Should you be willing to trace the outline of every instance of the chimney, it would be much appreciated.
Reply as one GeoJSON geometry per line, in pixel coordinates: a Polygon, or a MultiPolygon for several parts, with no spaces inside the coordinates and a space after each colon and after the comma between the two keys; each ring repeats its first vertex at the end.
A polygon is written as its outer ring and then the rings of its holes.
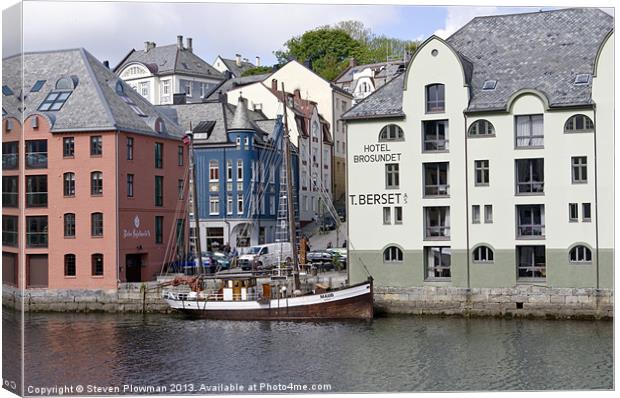
{"type": "Polygon", "coordinates": [[[193,52],[193,39],[189,37],[185,40],[187,40],[187,49],[189,52],[193,52]]]}
{"type": "Polygon", "coordinates": [[[352,67],[357,66],[357,63],[354,57],[350,57],[349,60],[349,67],[352,67]]]}
{"type": "Polygon", "coordinates": [[[272,79],[271,83],[271,87],[273,91],[277,91],[278,89],[277,84],[277,82],[278,84],[277,79],[272,79]]]}
{"type": "Polygon", "coordinates": [[[235,55],[236,57],[236,64],[237,66],[241,66],[241,54],[237,54],[235,55]]]}
{"type": "Polygon", "coordinates": [[[177,48],[179,49],[183,49],[183,37],[182,35],[178,35],[177,38],[177,48]]]}
{"type": "Polygon", "coordinates": [[[104,60],[103,63],[104,66],[108,69],[110,69],[109,62],[108,60],[104,60]]]}
{"type": "Polygon", "coordinates": [[[247,58],[243,58],[244,63],[245,62],[249,62],[249,59],[247,58]]]}
{"type": "Polygon", "coordinates": [[[150,43],[149,41],[145,41],[144,44],[145,45],[144,50],[146,52],[148,52],[150,48],[150,43]]]}
{"type": "Polygon", "coordinates": [[[181,104],[185,104],[187,103],[186,98],[186,94],[184,93],[177,93],[173,94],[173,104],[176,105],[181,104]]]}
{"type": "Polygon", "coordinates": [[[258,56],[256,56],[256,60],[255,65],[256,67],[260,67],[261,66],[260,63],[260,57],[258,56]]]}

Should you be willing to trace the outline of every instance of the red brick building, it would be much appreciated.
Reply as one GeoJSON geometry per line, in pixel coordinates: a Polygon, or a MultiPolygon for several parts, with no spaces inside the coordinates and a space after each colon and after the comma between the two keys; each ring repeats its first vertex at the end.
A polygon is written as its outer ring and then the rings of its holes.
{"type": "Polygon", "coordinates": [[[144,99],[83,48],[60,51],[29,53],[3,59],[3,257],[3,283],[28,288],[93,289],[114,289],[119,282],[132,282],[153,280],[164,262],[175,258],[179,246],[183,249],[188,234],[185,213],[187,190],[187,147],[181,142],[183,130],[144,99]],[[22,66],[24,74],[23,87],[21,76],[22,66]]]}

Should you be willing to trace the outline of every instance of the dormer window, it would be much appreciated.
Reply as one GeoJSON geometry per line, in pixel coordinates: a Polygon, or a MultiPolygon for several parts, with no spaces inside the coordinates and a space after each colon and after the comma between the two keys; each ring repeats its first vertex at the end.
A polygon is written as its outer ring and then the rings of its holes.
{"type": "Polygon", "coordinates": [[[157,133],[161,134],[165,133],[166,130],[164,122],[159,117],[155,122],[155,126],[154,128],[157,133]]]}
{"type": "Polygon", "coordinates": [[[37,80],[33,86],[30,91],[33,92],[39,92],[46,81],[47,80],[37,80]]]}
{"type": "Polygon", "coordinates": [[[74,90],[77,84],[77,82],[73,79],[69,77],[63,77],[56,82],[56,90],[74,90]]]}
{"type": "Polygon", "coordinates": [[[482,88],[483,91],[488,91],[493,90],[495,89],[497,84],[497,80],[487,80],[485,81],[484,82],[482,88]]]}
{"type": "Polygon", "coordinates": [[[125,95],[124,88],[123,84],[119,81],[118,80],[115,86],[115,90],[117,94],[121,96],[125,95]]]}
{"type": "Polygon", "coordinates": [[[577,85],[585,85],[589,83],[590,81],[590,74],[577,74],[575,78],[574,84],[577,85]]]}
{"type": "Polygon", "coordinates": [[[31,125],[33,129],[37,129],[39,126],[38,120],[38,116],[34,115],[31,120],[31,125]]]}
{"type": "Polygon", "coordinates": [[[10,96],[14,94],[10,87],[7,85],[3,85],[2,88],[3,95],[8,96],[10,96]]]}
{"type": "Polygon", "coordinates": [[[118,80],[115,85],[115,90],[116,92],[120,97],[136,114],[142,117],[146,117],[147,116],[135,103],[132,99],[128,97],[125,91],[125,88],[123,84],[120,80],[118,80]]]}
{"type": "Polygon", "coordinates": [[[60,91],[62,92],[55,91],[51,91],[45,99],[41,104],[37,110],[44,111],[56,111],[60,110],[69,97],[73,91],[60,91]]]}

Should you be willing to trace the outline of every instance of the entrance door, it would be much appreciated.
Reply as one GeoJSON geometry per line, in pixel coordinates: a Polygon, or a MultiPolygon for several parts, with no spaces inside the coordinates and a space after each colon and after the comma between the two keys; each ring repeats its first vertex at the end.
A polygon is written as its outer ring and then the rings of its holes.
{"type": "Polygon", "coordinates": [[[27,263],[28,268],[27,277],[27,288],[48,288],[48,255],[32,254],[27,257],[27,263]]]}
{"type": "Polygon", "coordinates": [[[126,254],[126,282],[141,282],[142,278],[141,279],[142,254],[126,254]]]}

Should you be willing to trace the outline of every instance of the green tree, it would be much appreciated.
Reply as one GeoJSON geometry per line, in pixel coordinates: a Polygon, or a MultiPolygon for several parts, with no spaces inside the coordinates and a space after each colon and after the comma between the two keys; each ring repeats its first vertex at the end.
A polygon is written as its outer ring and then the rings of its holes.
{"type": "Polygon", "coordinates": [[[263,74],[269,73],[272,71],[272,67],[268,66],[259,66],[251,68],[250,68],[243,72],[241,76],[249,76],[263,74]]]}

